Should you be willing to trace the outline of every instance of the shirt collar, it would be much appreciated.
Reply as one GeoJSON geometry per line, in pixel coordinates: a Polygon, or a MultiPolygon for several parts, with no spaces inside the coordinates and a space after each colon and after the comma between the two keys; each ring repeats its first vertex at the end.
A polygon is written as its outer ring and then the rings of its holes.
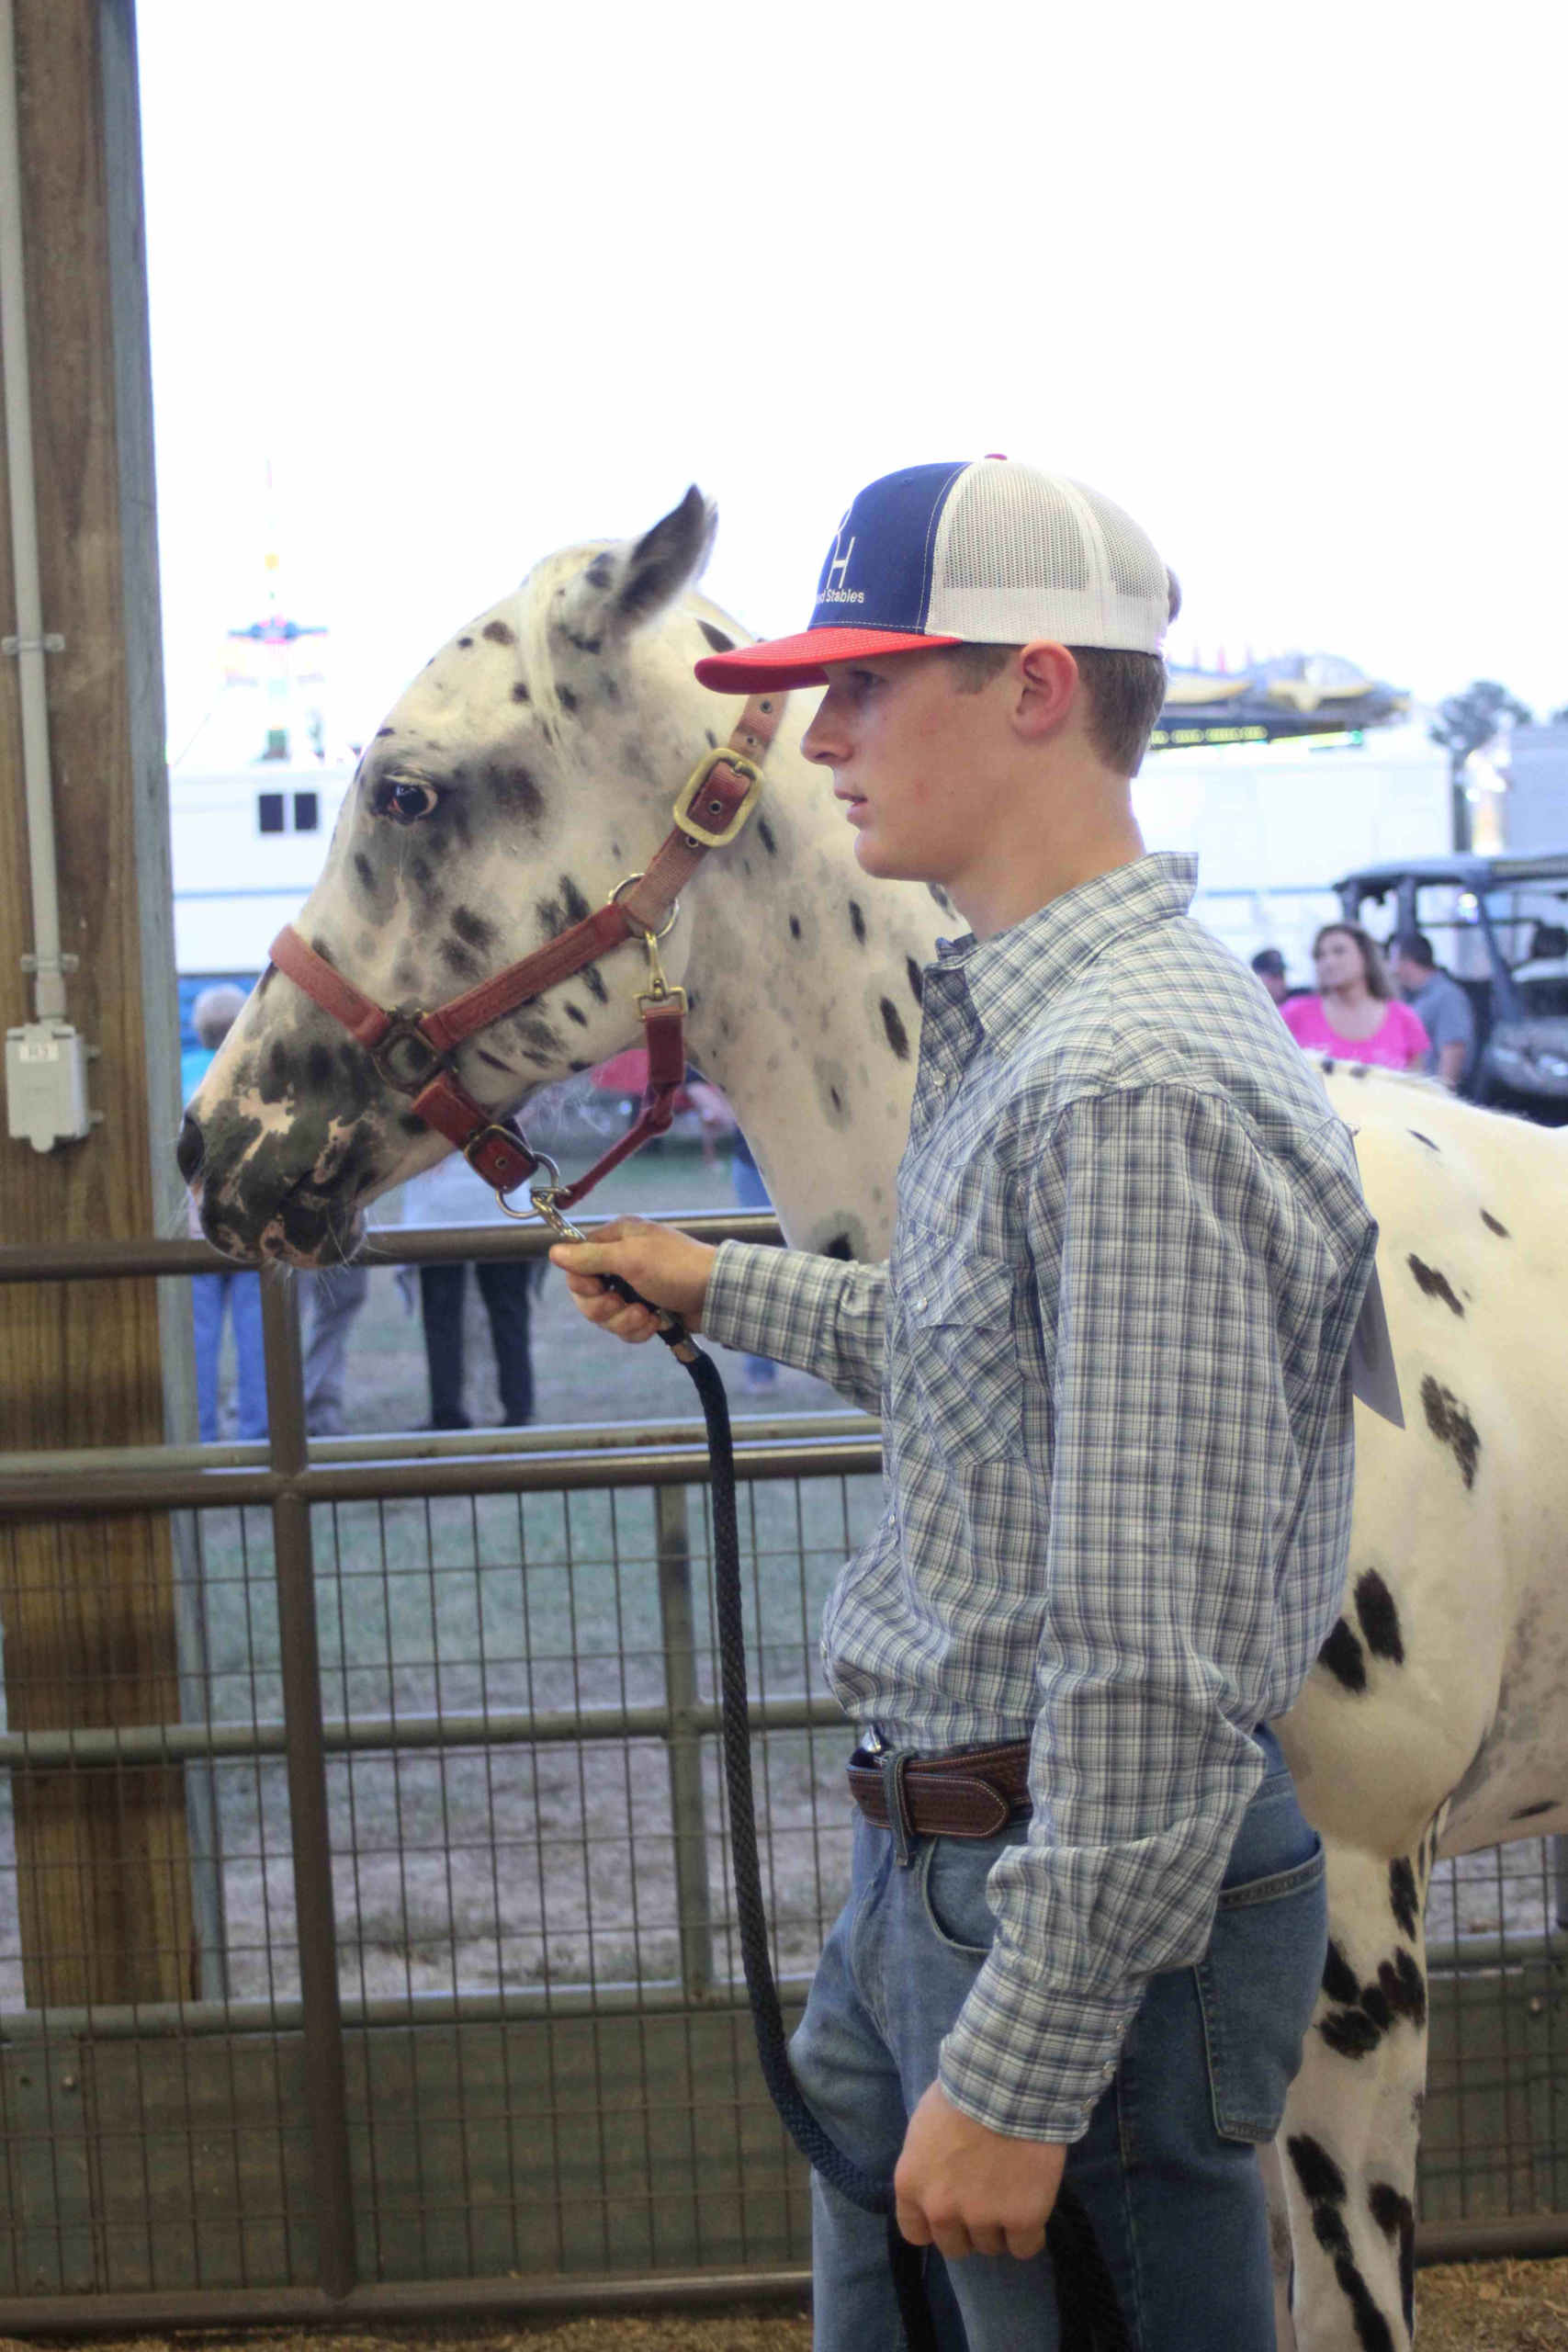
{"type": "Polygon", "coordinates": [[[991,1043],[1005,1046],[1010,1035],[1036,1015],[1043,1001],[1121,937],[1188,913],[1197,886],[1198,860],[1189,854],[1150,854],[1075,888],[984,944],[969,934],[955,942],[938,941],[939,971],[962,971],[976,1016],[991,1043]]]}

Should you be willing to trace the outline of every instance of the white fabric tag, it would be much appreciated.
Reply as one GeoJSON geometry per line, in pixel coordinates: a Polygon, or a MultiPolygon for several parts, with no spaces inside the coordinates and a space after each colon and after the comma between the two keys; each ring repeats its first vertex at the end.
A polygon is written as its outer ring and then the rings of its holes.
{"type": "Polygon", "coordinates": [[[1349,1358],[1353,1396],[1375,1413],[1401,1430],[1406,1427],[1377,1268],[1374,1262],[1350,1342],[1349,1358]]]}

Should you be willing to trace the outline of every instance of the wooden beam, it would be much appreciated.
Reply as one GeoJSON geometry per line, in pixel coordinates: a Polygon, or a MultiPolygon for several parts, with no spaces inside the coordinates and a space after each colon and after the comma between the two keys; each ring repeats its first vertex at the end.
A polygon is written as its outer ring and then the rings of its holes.
{"type": "MultiPolygon", "coordinates": [[[[67,985],[68,1016],[96,1050],[91,1091],[104,1121],[88,1138],[45,1154],[0,1139],[0,1228],[10,1241],[141,1237],[169,1228],[172,1143],[179,1120],[177,1016],[174,964],[133,0],[15,0],[31,384],[45,627],[66,639],[48,668],[63,948],[81,959],[67,985]]],[[[25,1985],[29,2004],[188,1997],[197,1981],[185,1777],[177,1767],[108,1775],[13,1772],[25,1985]]],[[[19,1523],[0,1546],[6,1704],[12,1729],[150,1723],[180,1712],[175,1544],[166,1515],[81,1523],[19,1523]]],[[[17,1286],[0,1303],[0,1391],[9,1446],[56,1447],[162,1442],[166,1432],[165,1358],[179,1370],[182,1296],[162,1303],[152,1281],[17,1286]]],[[[0,662],[0,836],[14,848],[0,864],[0,1011],[7,1026],[31,1017],[19,956],[30,941],[16,665],[0,662]]],[[[15,611],[8,530],[0,536],[0,610],[15,611]]]]}

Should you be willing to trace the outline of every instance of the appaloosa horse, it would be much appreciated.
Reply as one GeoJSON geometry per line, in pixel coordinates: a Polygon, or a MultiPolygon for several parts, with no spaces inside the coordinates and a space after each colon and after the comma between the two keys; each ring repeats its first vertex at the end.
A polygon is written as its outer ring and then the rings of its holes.
{"type": "MultiPolygon", "coordinates": [[[[1461,1105],[1423,1083],[1326,1068],[1328,1093],[1357,1133],[1409,1428],[1366,1417],[1345,1610],[1282,1736],[1308,1812],[1328,1847],[1332,1940],[1322,1996],[1276,2153],[1293,2256],[1292,2321],[1299,2352],[1398,2352],[1410,2342],[1412,2194],[1425,2063],[1424,1901],[1434,1858],[1568,1826],[1568,1452],[1558,1423],[1568,1387],[1568,1159],[1562,1137],[1461,1105]]],[[[737,625],[692,590],[711,537],[712,516],[695,492],[639,542],[560,552],[445,646],[400,698],[367,752],[299,930],[319,955],[381,1006],[439,1004],[560,934],[649,862],[669,829],[672,793],[735,714],[692,679],[693,658],[734,639],[737,625]]],[[[696,875],[665,951],[669,975],[691,992],[690,1053],[734,1105],[795,1246],[867,1260],[886,1253],[915,1068],[921,978],[942,912],[925,888],[865,881],[822,774],[799,757],[800,709],[785,719],[750,826],[696,875]]],[[[195,1099],[179,1151],[211,1239],[234,1257],[320,1265],[353,1243],[364,1203],[446,1150],[338,1022],[279,972],[264,977],[195,1099]]],[[[470,1038],[452,1058],[467,1092],[498,1113],[635,1039],[644,956],[630,941],[470,1038]]]]}

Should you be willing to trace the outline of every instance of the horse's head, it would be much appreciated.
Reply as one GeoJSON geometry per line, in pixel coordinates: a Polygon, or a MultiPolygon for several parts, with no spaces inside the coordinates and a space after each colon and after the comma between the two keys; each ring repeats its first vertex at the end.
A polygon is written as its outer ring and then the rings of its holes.
{"type": "MultiPolygon", "coordinates": [[[[716,607],[689,593],[712,540],[714,514],[696,489],[638,542],[572,548],[545,560],[514,593],[455,635],[399,699],[365,753],[334,832],[325,868],[296,926],[309,944],[369,998],[394,1011],[438,1006],[525,956],[604,901],[617,883],[648,865],[669,827],[672,792],[715,736],[725,707],[693,681],[693,661],[731,639],[716,607]]],[[[281,972],[268,968],[190,1105],[177,1152],[210,1239],[229,1255],[321,1265],[352,1247],[365,1202],[446,1152],[346,1030],[281,972]]],[[[633,980],[593,967],[467,1041],[455,1062],[461,1086],[499,1114],[543,1085],[593,1066],[639,1035],[633,980]]],[[[692,933],[683,922],[669,942],[668,974],[678,981],[692,933]]]]}

